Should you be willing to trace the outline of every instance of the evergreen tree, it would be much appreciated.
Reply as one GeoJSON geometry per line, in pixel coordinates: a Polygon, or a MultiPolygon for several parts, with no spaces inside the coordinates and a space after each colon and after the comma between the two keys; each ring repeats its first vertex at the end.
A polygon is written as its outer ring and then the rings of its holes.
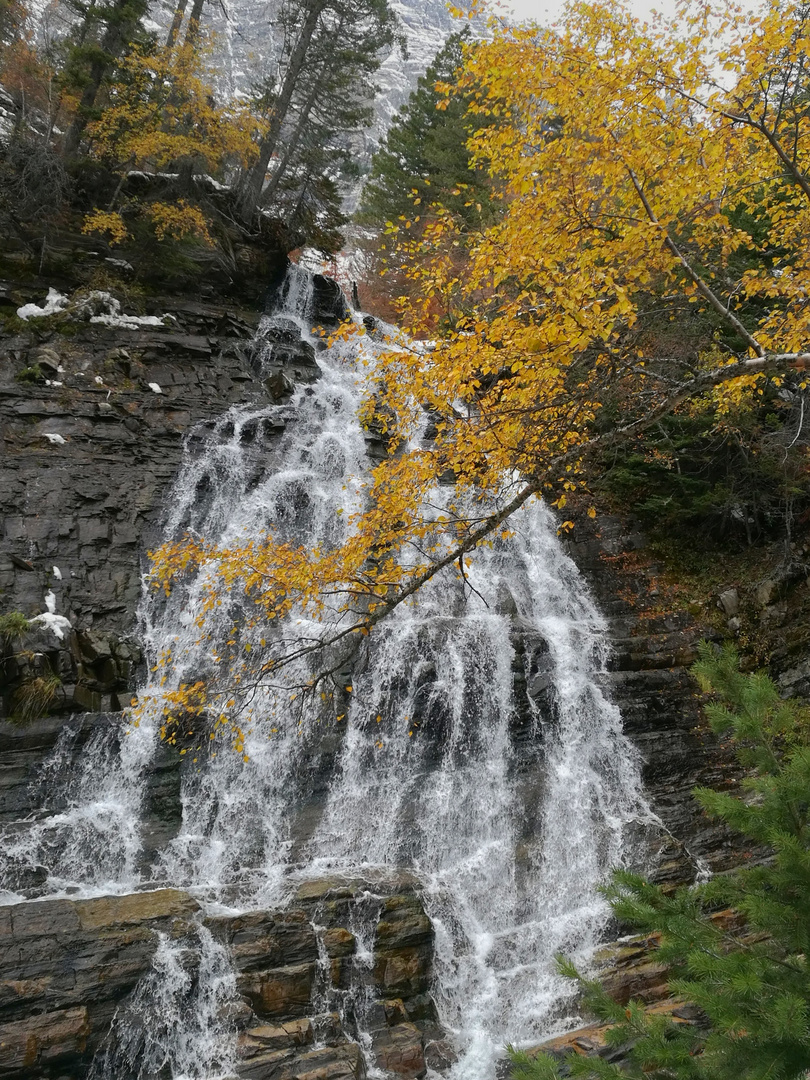
{"type": "MultiPolygon", "coordinates": [[[[694,793],[706,812],[774,853],[768,861],[669,895],[635,875],[620,871],[606,892],[616,916],[645,932],[661,932],[661,945],[656,957],[671,966],[670,991],[701,1009],[706,1022],[693,1026],[673,1023],[664,1016],[647,1016],[640,1001],[621,1006],[608,997],[597,980],[582,980],[587,1004],[601,1019],[614,1025],[608,1035],[611,1046],[634,1042],[630,1064],[620,1067],[602,1060],[577,1058],[565,1063],[566,1076],[659,1080],[785,1080],[805,1076],[810,1067],[810,744],[805,713],[796,703],[783,701],[771,679],[763,674],[740,674],[736,652],[728,647],[719,653],[704,643],[694,670],[703,688],[717,695],[705,711],[714,732],[731,735],[739,761],[751,771],[741,797],[702,788],[694,793]],[[731,905],[744,917],[744,932],[731,935],[710,918],[710,910],[731,905]]],[[[550,1080],[563,1074],[548,1056],[533,1061],[523,1054],[514,1054],[516,1080],[550,1080]]],[[[563,971],[577,978],[577,971],[563,961],[563,971]]]]}
{"type": "MultiPolygon", "coordinates": [[[[241,187],[242,215],[249,221],[257,208],[273,200],[281,186],[289,186],[291,164],[306,134],[313,144],[312,129],[321,113],[320,131],[328,140],[324,148],[327,158],[336,146],[347,147],[346,134],[357,132],[371,120],[370,108],[376,90],[372,78],[382,59],[398,38],[398,20],[387,0],[287,0],[281,7],[277,29],[283,43],[277,72],[259,88],[258,105],[264,106],[265,122],[255,164],[244,174],[241,187]]],[[[327,162],[322,177],[334,181],[339,170],[327,162]]]]}
{"type": "Polygon", "coordinates": [[[261,195],[261,206],[270,208],[309,243],[328,254],[340,249],[344,242],[339,230],[348,220],[342,210],[341,187],[355,179],[354,145],[356,134],[373,121],[374,76],[380,64],[380,40],[371,35],[375,45],[370,47],[368,18],[378,25],[388,25],[390,12],[386,4],[375,3],[367,6],[366,18],[357,18],[357,4],[336,6],[328,33],[321,30],[311,42],[307,63],[307,78],[300,81],[293,95],[272,165],[261,195]]]}
{"type": "Polygon", "coordinates": [[[78,90],[80,96],[73,120],[64,140],[63,151],[66,158],[72,158],[78,152],[87,124],[98,115],[96,105],[103,83],[115,69],[117,61],[129,51],[134,43],[146,41],[146,36],[142,21],[148,9],[148,0],[110,0],[100,3],[70,0],[70,4],[82,17],[75,40],[72,45],[62,78],[65,87],[78,90]]]}
{"type": "Polygon", "coordinates": [[[451,82],[462,63],[465,45],[469,48],[469,31],[465,29],[449,38],[396,117],[372,162],[369,177],[364,187],[357,221],[381,230],[387,223],[423,216],[429,204],[438,204],[473,225],[480,221],[484,206],[491,213],[490,185],[483,173],[471,166],[468,141],[482,125],[491,121],[468,111],[469,96],[455,93],[447,97],[437,87],[451,82]]]}

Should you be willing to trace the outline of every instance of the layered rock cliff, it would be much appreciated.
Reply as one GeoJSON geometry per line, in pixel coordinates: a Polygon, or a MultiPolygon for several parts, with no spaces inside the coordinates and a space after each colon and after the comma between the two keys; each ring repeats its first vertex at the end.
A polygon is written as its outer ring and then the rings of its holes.
{"type": "Polygon", "coordinates": [[[379,1066],[402,1078],[422,1076],[427,1062],[439,1066],[447,1055],[429,992],[433,933],[410,881],[340,881],[329,879],[302,883],[284,911],[258,911],[236,915],[205,915],[200,903],[183,891],[171,889],[77,901],[59,899],[0,907],[0,1077],[25,1078],[85,1075],[95,1059],[98,1076],[144,1076],[143,1069],[219,1063],[243,1080],[290,1080],[304,1077],[355,1080],[365,1074],[357,1023],[369,1034],[379,1066]],[[205,988],[199,970],[207,963],[219,966],[217,1015],[211,1018],[212,1062],[185,1062],[180,1049],[168,1054],[165,1030],[175,1024],[191,1026],[205,988]],[[150,974],[175,968],[162,997],[150,998],[150,974]]]}

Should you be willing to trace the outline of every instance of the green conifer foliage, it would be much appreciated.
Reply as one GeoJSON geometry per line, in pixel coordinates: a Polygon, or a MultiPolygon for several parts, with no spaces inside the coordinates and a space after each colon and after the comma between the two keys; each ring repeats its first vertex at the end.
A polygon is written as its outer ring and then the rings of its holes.
{"type": "MultiPolygon", "coordinates": [[[[598,980],[581,979],[586,1005],[601,1019],[614,1025],[608,1036],[611,1047],[634,1042],[629,1063],[620,1066],[603,1059],[573,1058],[562,1066],[546,1056],[533,1060],[525,1054],[513,1053],[515,1080],[549,1080],[559,1076],[660,1080],[784,1080],[805,1076],[810,1067],[810,812],[810,739],[806,711],[794,702],[783,701],[771,679],[765,674],[740,674],[737,652],[728,647],[719,652],[704,642],[694,671],[703,689],[716,695],[705,711],[714,732],[731,736],[739,761],[752,771],[739,796],[703,788],[694,793],[706,812],[773,853],[767,860],[669,895],[635,875],[619,871],[605,892],[617,917],[644,932],[661,932],[661,943],[657,958],[671,966],[670,991],[701,1009],[705,1020],[697,1025],[677,1024],[665,1016],[647,1016],[641,1001],[622,1006],[608,997],[598,980]],[[712,909],[733,906],[746,920],[742,931],[731,933],[709,917],[712,909]]],[[[562,971],[579,979],[571,965],[561,960],[562,971]]]]}
{"type": "Polygon", "coordinates": [[[431,203],[438,204],[475,226],[488,209],[490,191],[486,177],[471,167],[468,141],[483,124],[491,121],[470,113],[464,96],[454,93],[447,98],[436,86],[442,83],[452,83],[463,58],[463,51],[469,35],[464,31],[451,36],[437,55],[406,104],[395,117],[384,141],[374,156],[357,215],[358,222],[382,230],[386,223],[412,219],[423,215],[431,203]]]}

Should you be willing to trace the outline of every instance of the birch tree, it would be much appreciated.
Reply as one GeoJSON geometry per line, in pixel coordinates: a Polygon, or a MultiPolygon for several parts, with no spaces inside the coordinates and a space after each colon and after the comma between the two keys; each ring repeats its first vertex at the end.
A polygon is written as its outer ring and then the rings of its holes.
{"type": "Polygon", "coordinates": [[[475,114],[498,122],[482,125],[469,144],[472,165],[487,174],[503,205],[493,224],[474,228],[450,209],[433,214],[419,239],[406,241],[402,254],[412,285],[402,306],[403,325],[411,335],[436,341],[434,352],[401,347],[385,355],[363,419],[388,435],[391,455],[372,470],[347,542],[331,550],[290,547],[266,534],[229,551],[194,536],[159,550],[153,569],[155,584],[170,590],[177,575],[208,562],[219,570],[215,589],[240,587],[256,605],[257,619],[283,619],[294,609],[318,617],[342,595],[343,614],[324,623],[321,638],[287,652],[272,643],[251,658],[245,681],[272,678],[303,650],[313,653],[316,687],[335,649],[351,647],[442,569],[464,573],[465,558],[508,526],[509,518],[525,503],[540,496],[559,509],[561,529],[570,527],[564,510],[573,493],[585,491],[594,456],[642,432],[675,409],[712,408],[719,421],[734,405],[763,393],[767,381],[803,394],[810,353],[810,152],[806,108],[807,11],[772,1],[755,17],[731,3],[682,9],[675,19],[644,26],[615,4],[573,3],[556,29],[493,27],[492,39],[468,51],[460,77],[444,86],[447,102],[462,93],[475,114]],[[712,316],[712,336],[692,356],[674,357],[658,350],[654,324],[692,306],[712,316]],[[394,453],[427,409],[435,419],[435,439],[410,453],[394,453]],[[440,514],[431,503],[436,484],[452,473],[458,494],[440,514]]]}

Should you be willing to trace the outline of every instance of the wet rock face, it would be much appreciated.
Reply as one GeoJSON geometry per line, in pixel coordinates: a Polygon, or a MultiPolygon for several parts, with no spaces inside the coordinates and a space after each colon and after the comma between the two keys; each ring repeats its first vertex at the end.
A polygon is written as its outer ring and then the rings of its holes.
{"type": "Polygon", "coordinates": [[[740,864],[745,844],[719,823],[705,816],[691,795],[696,786],[734,790],[741,773],[731,751],[717,740],[703,718],[700,694],[688,669],[697,658],[696,645],[703,637],[713,637],[711,629],[695,621],[686,610],[673,610],[674,604],[659,591],[657,566],[645,550],[646,538],[622,519],[603,514],[594,522],[583,513],[577,516],[569,552],[588,580],[602,612],[608,617],[612,654],[606,678],[608,692],[621,709],[625,730],[642,755],[644,781],[652,806],[667,830],[651,852],[647,871],[661,884],[674,885],[694,879],[697,859],[714,873],[740,864]]]}
{"type": "MultiPolygon", "coordinates": [[[[65,809],[70,795],[70,775],[78,772],[85,746],[97,737],[115,747],[125,731],[120,713],[83,713],[67,717],[49,716],[24,725],[0,721],[0,828],[9,828],[13,836],[14,823],[57,814],[65,809]],[[55,755],[58,745],[65,753],[55,755]]],[[[146,778],[143,807],[143,842],[140,864],[147,869],[158,854],[176,834],[181,820],[181,759],[176,750],[165,745],[158,749],[153,767],[146,778]]],[[[4,868],[3,888],[31,896],[40,895],[45,887],[46,870],[8,861],[4,868]]]]}
{"type": "Polygon", "coordinates": [[[53,900],[0,907],[0,1076],[13,1080],[42,1080],[67,1075],[84,1078],[100,1048],[126,1072],[126,1053],[115,1042],[126,1043],[130,1003],[141,998],[161,936],[185,949],[188,969],[194,971],[193,943],[201,925],[225,948],[235,977],[235,992],[223,1003],[218,1021],[235,1045],[236,1072],[246,1080],[293,1080],[298,1077],[359,1080],[366,1074],[359,1038],[367,1040],[378,1065],[408,1080],[425,1074],[425,1055],[441,1035],[428,989],[431,974],[432,928],[411,886],[395,879],[388,883],[321,881],[304,888],[291,910],[204,917],[198,903],[185,892],[174,889],[81,901],[53,900]],[[370,954],[357,946],[359,938],[372,946],[370,954]]]}
{"type": "MultiPolygon", "coordinates": [[[[16,686],[39,676],[59,685],[43,711],[108,711],[125,705],[141,653],[133,639],[144,552],[156,538],[165,493],[176,474],[185,438],[199,422],[219,417],[230,405],[268,399],[250,367],[247,350],[260,314],[228,306],[162,298],[150,302],[155,314],[167,315],[165,327],[132,329],[74,321],[57,331],[34,318],[24,331],[0,342],[0,613],[18,611],[30,618],[46,611],[46,594],[51,591],[56,614],[69,620],[77,635],[62,627],[62,636],[43,625],[19,642],[1,641],[3,708],[7,716],[18,706],[11,700],[16,686]]],[[[42,290],[28,292],[0,282],[0,313],[12,315],[22,300],[40,298],[42,290]]]]}
{"type": "MultiPolygon", "coordinates": [[[[109,728],[116,739],[141,655],[132,635],[140,589],[141,557],[154,539],[166,490],[175,477],[184,439],[206,439],[230,404],[286,401],[298,382],[318,379],[317,355],[295,326],[274,325],[256,350],[250,343],[259,315],[211,305],[174,304],[176,324],[164,332],[84,326],[67,338],[51,331],[21,335],[0,346],[0,564],[2,610],[20,610],[29,617],[45,610],[44,595],[52,590],[56,612],[74,626],[61,637],[42,624],[5,646],[0,691],[7,716],[16,709],[21,684],[58,675],[58,687],[35,723],[22,727],[0,722],[0,825],[18,820],[43,808],[37,777],[66,726],[77,748],[109,728]],[[41,372],[34,383],[14,377],[35,363],[41,372]]],[[[236,996],[227,1013],[237,1037],[238,1073],[250,1080],[359,1080],[366,1066],[357,1041],[362,1035],[381,1070],[407,1078],[449,1067],[454,1057],[438,1025],[430,990],[433,932],[411,879],[390,883],[323,880],[302,885],[289,910],[210,917],[203,924],[227,951],[235,973],[236,996]]],[[[154,893],[112,901],[48,901],[11,907],[0,969],[0,1079],[83,1078],[117,1007],[124,1008],[151,969],[160,933],[185,942],[193,955],[200,907],[183,893],[154,893]]],[[[688,670],[701,629],[682,614],[656,612],[650,571],[625,558],[643,546],[643,538],[614,518],[579,525],[570,548],[610,620],[614,656],[605,680],[642,755],[654,807],[674,837],[659,862],[658,879],[671,884],[692,878],[697,854],[716,870],[736,863],[740,854],[725,833],[701,816],[689,793],[696,783],[721,786],[734,778],[727,759],[701,726],[699,706],[688,670]]],[[[526,694],[543,714],[554,708],[546,643],[516,621],[514,679],[519,701],[512,737],[521,748],[515,782],[532,802],[542,781],[542,732],[526,694]]],[[[144,866],[149,866],[180,825],[180,757],[167,746],[149,773],[144,810],[144,866]]],[[[257,476],[272,460],[272,444],[285,424],[265,419],[241,433],[256,452],[257,476]]],[[[323,750],[315,775],[308,829],[317,818],[339,746],[337,735],[323,750]]],[[[345,316],[345,304],[325,278],[315,290],[315,315],[327,327],[345,316]]],[[[661,972],[651,965],[616,978],[644,993],[657,991],[661,972]]],[[[43,881],[28,867],[29,878],[8,883],[35,896],[43,881]]],[[[503,611],[517,612],[513,598],[503,597],[503,611]]]]}
{"type": "Polygon", "coordinates": [[[118,1005],[149,971],[156,946],[158,931],[172,935],[184,932],[197,909],[196,901],[178,890],[164,890],[152,893],[81,901],[53,900],[0,908],[0,1076],[26,1078],[64,1075],[65,1069],[84,1068],[109,1028],[118,1005]]]}
{"type": "Polygon", "coordinates": [[[344,296],[337,282],[320,274],[314,274],[313,315],[314,321],[325,327],[336,327],[344,320],[349,317],[350,312],[344,296]]]}

